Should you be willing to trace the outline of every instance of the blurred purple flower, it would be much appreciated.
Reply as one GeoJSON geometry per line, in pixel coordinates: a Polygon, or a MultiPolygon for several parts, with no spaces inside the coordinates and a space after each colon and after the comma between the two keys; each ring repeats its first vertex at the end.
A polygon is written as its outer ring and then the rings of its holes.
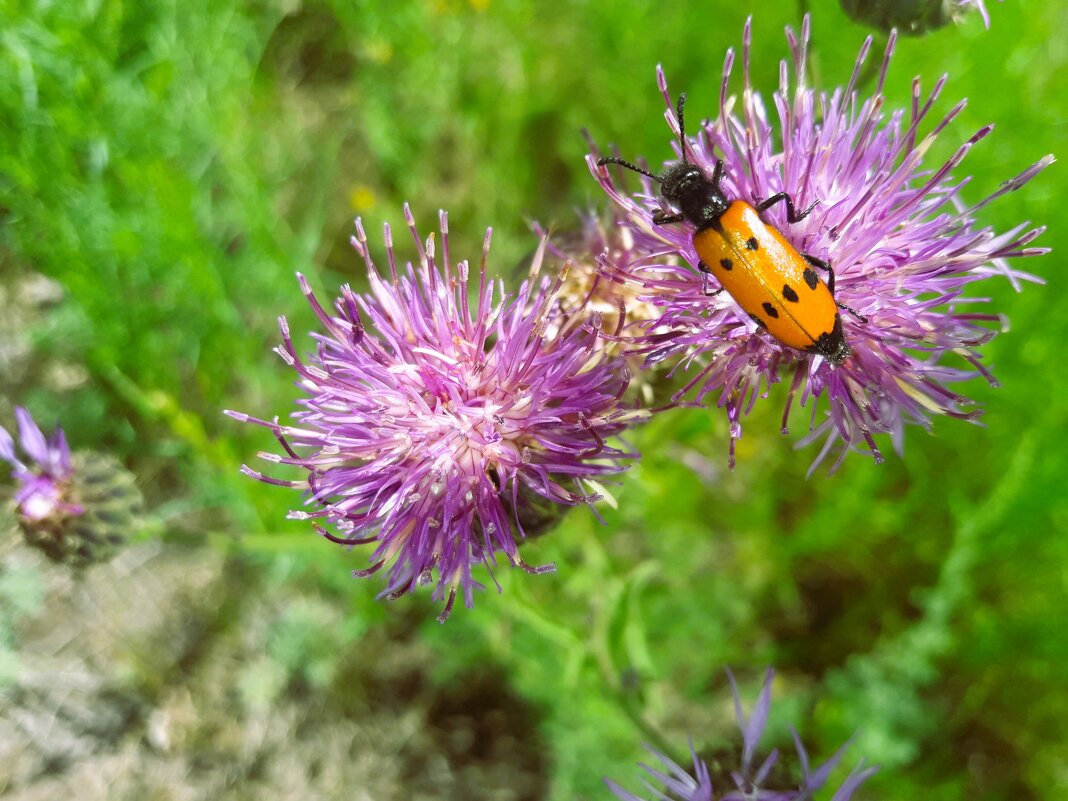
{"type": "Polygon", "coordinates": [[[919,35],[960,21],[965,14],[974,11],[979,13],[988,29],[990,25],[990,17],[983,0],[839,0],[845,13],[858,22],[876,27],[888,32],[895,28],[906,34],[919,35]]]}
{"type": "MultiPolygon", "coordinates": [[[[840,762],[848,743],[844,744],[827,762],[811,771],[808,755],[795,731],[794,740],[802,775],[801,785],[795,789],[771,788],[769,778],[780,754],[775,749],[755,768],[754,757],[768,719],[773,671],[769,670],[755,707],[749,717],[744,714],[736,683],[732,674],[728,671],[734,700],[737,722],[743,736],[741,766],[717,782],[723,785],[730,781],[735,787],[716,797],[707,762],[698,757],[691,744],[693,767],[692,775],[656,749],[649,748],[662,766],[640,765],[650,776],[642,781],[649,794],[647,798],[628,792],[609,779],[604,781],[621,801],[718,801],[806,801],[826,783],[831,773],[840,762]]],[[[865,768],[862,760],[834,794],[831,801],[848,801],[859,786],[877,771],[877,767],[865,768]]]]}
{"type": "Polygon", "coordinates": [[[13,438],[0,426],[0,459],[11,464],[17,488],[13,499],[17,520],[27,543],[54,561],[77,567],[104,561],[114,555],[129,533],[140,525],[143,501],[133,476],[112,456],[90,452],[71,453],[64,433],[60,428],[47,440],[26,409],[16,408],[20,444],[27,461],[18,458],[13,438]]]}
{"type": "Polygon", "coordinates": [[[388,269],[384,274],[372,260],[360,219],[352,243],[366,262],[371,290],[363,296],[344,286],[332,312],[320,305],[303,276],[297,278],[324,330],[313,335],[318,348],[306,361],[299,357],[284,317],[280,319],[283,342],[277,353],[300,374],[298,384],[306,393],[292,427],[230,411],[228,415],[273,430],[285,453],[260,453],[265,460],[302,469],[307,477],[292,481],[270,478],[246,466],[243,472],[270,483],[303,489],[312,511],[293,511],[290,516],[335,526],[337,535],[315,523],[322,536],[346,546],[376,544],[368,567],[355,575],[368,576],[389,565],[385,595],[396,598],[423,584],[435,583],[434,599],[447,601],[441,620],[450,614],[458,590],[470,608],[478,584],[471,572],[476,564],[496,565],[498,551],[530,573],[546,572],[554,566],[531,567],[520,557],[516,542],[527,535],[524,520],[547,521],[546,508],[590,504],[601,498],[600,478],[625,469],[620,461],[637,456],[607,443],[642,415],[620,405],[629,379],[622,362],[597,347],[599,322],[564,315],[557,301],[562,279],[525,282],[513,296],[486,276],[486,261],[491,233],[487,230],[476,287],[469,285],[468,263],[451,261],[446,213],[440,213],[441,242],[431,235],[424,246],[407,205],[404,213],[418,252],[418,265],[399,270],[389,225],[385,229],[388,269]]]}
{"type": "MultiPolygon", "coordinates": [[[[692,775],[661,752],[647,745],[648,750],[657,758],[663,768],[639,763],[660,789],[647,779],[643,779],[643,784],[650,794],[647,798],[659,801],[713,801],[713,788],[706,763],[693,754],[693,771],[692,775]]],[[[605,779],[605,783],[616,796],[624,801],[646,801],[642,797],[625,790],[610,779],[605,779]]]]}
{"type": "Polygon", "coordinates": [[[15,495],[16,510],[20,521],[34,525],[61,521],[69,517],[84,514],[83,506],[70,501],[69,488],[74,471],[70,450],[64,433],[59,427],[48,441],[26,409],[19,407],[15,410],[22,451],[29,460],[29,465],[17,458],[13,437],[0,426],[0,458],[13,466],[12,475],[18,486],[15,495]]]}
{"type": "MultiPolygon", "coordinates": [[[[615,278],[640,289],[640,296],[661,307],[661,316],[648,324],[649,335],[635,342],[649,367],[670,358],[699,368],[680,395],[696,388],[696,401],[712,394],[729,418],[733,464],[734,440],[741,436],[741,418],[784,377],[789,383],[782,429],[786,433],[790,407],[799,392],[801,406],[813,400],[810,432],[804,442],[825,438],[814,467],[837,449],[836,468],[848,451],[867,447],[878,462],[883,458],[872,435],[887,433],[899,454],[908,422],[928,427],[934,414],[973,420],[981,413],[948,385],[981,375],[996,386],[977,349],[1005,323],[998,313],[969,311],[969,306],[989,299],[962,296],[971,284],[993,276],[1006,277],[1018,290],[1021,280],[1040,280],[1010,267],[1006,260],[1049,252],[1028,246],[1044,229],[1021,223],[1003,234],[976,223],[975,213],[996,199],[1020,188],[1054,160],[1046,156],[978,203],[968,207],[959,196],[970,180],[950,177],[972,146],[991,133],[992,125],[981,128],[936,170],[921,164],[935,137],[965,108],[962,100],[925,135],[918,132],[947,81],[941,77],[925,100],[914,78],[912,110],[884,115],[882,90],[896,37],[889,38],[874,94],[861,100],[855,88],[873,40],[864,42],[847,87],[819,93],[805,85],[810,20],[806,15],[799,39],[787,28],[794,73],[782,62],[779,89],[773,96],[781,130],[776,133],[750,80],[751,23],[743,28],[744,82],[739,118],[728,85],[736,54],[727,51],[716,120],[705,124],[687,146],[690,159],[710,175],[718,158],[726,167],[723,185],[728,196],[752,203],[785,190],[800,210],[816,204],[807,218],[790,225],[782,203],[763,214],[797,249],[832,263],[837,279],[836,298],[866,318],[866,323],[844,312],[841,319],[853,355],[837,367],[818,355],[788,348],[762,331],[726,292],[710,297],[708,276],[699,271],[690,224],[653,226],[653,215],[663,209],[657,187],[646,177],[635,197],[622,191],[591,154],[589,168],[638,234],[664,242],[664,253],[618,267],[615,278]],[[830,409],[820,414],[814,401],[826,395],[830,409]],[[946,363],[949,356],[961,357],[971,370],[946,363]],[[682,254],[683,264],[672,263],[673,254],[682,254]]],[[[678,128],[663,73],[658,69],[658,85],[668,107],[667,120],[677,138],[678,128]]]]}

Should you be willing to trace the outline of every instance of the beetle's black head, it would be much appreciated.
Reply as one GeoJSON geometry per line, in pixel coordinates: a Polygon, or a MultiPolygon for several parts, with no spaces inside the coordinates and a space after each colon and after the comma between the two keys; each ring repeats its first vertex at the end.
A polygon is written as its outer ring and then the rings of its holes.
{"type": "Polygon", "coordinates": [[[694,164],[684,161],[673,166],[661,176],[661,192],[665,199],[676,206],[680,205],[682,198],[690,196],[701,191],[703,184],[709,183],[702,170],[694,164]]]}
{"type": "MultiPolygon", "coordinates": [[[[671,167],[664,175],[657,175],[619,158],[609,157],[598,159],[599,167],[611,163],[618,164],[631,170],[647,176],[660,183],[662,196],[677,209],[680,214],[700,230],[717,225],[721,216],[727,211],[730,201],[723,192],[720,183],[723,172],[722,162],[717,162],[712,178],[707,176],[700,167],[688,161],[684,117],[685,94],[680,94],[677,105],[676,114],[679,125],[679,142],[683,161],[671,167]]],[[[654,223],[661,224],[680,221],[678,214],[670,217],[655,215],[654,223]]]]}
{"type": "Polygon", "coordinates": [[[661,190],[663,197],[699,229],[716,225],[730,203],[715,180],[709,178],[700,167],[692,163],[684,161],[669,169],[661,178],[661,190]]]}

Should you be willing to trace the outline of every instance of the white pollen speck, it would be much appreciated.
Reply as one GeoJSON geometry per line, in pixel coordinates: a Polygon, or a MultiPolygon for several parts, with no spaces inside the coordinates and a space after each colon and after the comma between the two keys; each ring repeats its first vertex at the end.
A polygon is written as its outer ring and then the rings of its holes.
{"type": "Polygon", "coordinates": [[[58,507],[58,498],[52,495],[36,492],[34,492],[23,502],[19,508],[20,513],[27,518],[34,520],[40,520],[49,516],[58,507]]]}

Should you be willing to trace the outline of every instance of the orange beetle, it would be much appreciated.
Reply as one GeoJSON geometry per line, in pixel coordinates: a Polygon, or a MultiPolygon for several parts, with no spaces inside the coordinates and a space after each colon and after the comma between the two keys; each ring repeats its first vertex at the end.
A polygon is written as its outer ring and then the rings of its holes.
{"type": "Polygon", "coordinates": [[[844,337],[838,308],[846,309],[862,322],[868,320],[834,299],[834,272],[827,262],[809,254],[800,253],[778,230],[762,221],[760,213],[781,201],[786,204],[788,221],[792,224],[804,219],[816,204],[798,213],[790,196],[782,191],[753,206],[741,200],[730,200],[722,190],[723,161],[717,161],[710,180],[697,165],[687,162],[683,110],[686,95],[681,94],[677,106],[683,160],[660,177],[619,158],[601,158],[597,165],[618,164],[647,176],[661,184],[661,196],[680,211],[674,214],[656,213],[652,220],[657,226],[686,221],[694,225],[693,245],[700,259],[699,268],[715,277],[724,288],[755,322],[783,344],[796,349],[816,353],[837,366],[852,354],[844,337]],[[827,271],[828,278],[825,284],[813,267],[827,271]]]}

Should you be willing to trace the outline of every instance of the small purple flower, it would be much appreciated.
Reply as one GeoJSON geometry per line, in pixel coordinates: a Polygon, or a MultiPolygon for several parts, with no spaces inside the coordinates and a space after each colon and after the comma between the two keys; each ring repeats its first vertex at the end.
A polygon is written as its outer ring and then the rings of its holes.
{"type": "Polygon", "coordinates": [[[63,431],[57,428],[51,439],[47,440],[26,409],[16,408],[20,444],[26,460],[18,458],[13,438],[0,426],[0,459],[12,465],[17,488],[14,497],[15,513],[26,542],[54,561],[77,567],[104,561],[114,555],[130,530],[140,526],[143,501],[133,476],[112,456],[90,452],[71,453],[63,431]]]}
{"type": "MultiPolygon", "coordinates": [[[[864,43],[847,87],[826,94],[806,86],[810,18],[806,16],[799,39],[788,29],[794,76],[785,61],[780,68],[780,89],[772,96],[781,130],[775,131],[750,80],[751,23],[743,28],[744,88],[738,105],[727,89],[736,54],[728,50],[721,85],[718,119],[705,123],[687,145],[688,158],[710,175],[718,159],[724,162],[726,195],[752,204],[785,191],[800,210],[815,206],[806,218],[790,225],[783,203],[763,213],[797,250],[831,263],[837,276],[836,299],[858,313],[840,315],[852,356],[836,366],[821,356],[791,349],[762,331],[727,293],[713,294],[692,244],[691,224],[653,225],[653,215],[664,208],[656,186],[645,177],[641,193],[632,197],[616,186],[608,169],[587,158],[592,172],[638,233],[664,241],[664,252],[620,267],[615,277],[641,289],[641,297],[661,307],[661,315],[635,344],[650,366],[674,358],[682,366],[699,368],[682,392],[695,390],[698,402],[710,394],[729,417],[732,444],[741,434],[741,418],[781,380],[789,383],[782,429],[785,434],[793,398],[812,405],[810,433],[803,442],[825,439],[814,466],[837,450],[836,468],[849,450],[869,449],[878,462],[883,459],[873,435],[887,433],[900,454],[908,422],[928,427],[934,414],[973,420],[980,412],[949,385],[980,375],[996,386],[978,351],[1005,321],[996,313],[970,310],[987,298],[963,296],[968,286],[993,276],[1005,277],[1018,289],[1021,280],[1040,280],[1009,266],[1007,259],[1049,252],[1029,245],[1044,229],[1021,223],[1003,234],[976,223],[975,214],[992,201],[1020,188],[1054,160],[1048,155],[970,207],[960,197],[969,180],[951,176],[970,149],[993,130],[983,126],[937,169],[922,164],[934,138],[965,108],[963,100],[929,131],[920,130],[947,79],[943,75],[925,99],[915,78],[912,109],[884,114],[882,91],[896,36],[889,38],[874,94],[862,99],[855,88],[873,40],[864,43]],[[820,413],[815,400],[826,396],[829,408],[820,413]]],[[[677,140],[678,125],[662,71],[658,70],[659,88],[669,109],[666,116],[677,140]]]]}
{"type": "Polygon", "coordinates": [[[74,471],[69,448],[64,433],[58,426],[50,441],[46,439],[38,426],[26,409],[19,407],[15,410],[18,427],[20,445],[30,464],[23,463],[17,456],[13,439],[4,428],[0,426],[0,458],[13,466],[12,475],[18,485],[15,495],[16,510],[21,523],[41,526],[47,522],[57,523],[69,517],[81,515],[84,511],[81,505],[70,501],[70,486],[74,471]]]}
{"type": "MultiPolygon", "coordinates": [[[[642,781],[649,794],[646,798],[626,791],[613,781],[606,779],[606,784],[621,801],[770,801],[807,801],[823,786],[840,761],[848,744],[843,745],[829,760],[815,770],[811,770],[808,755],[795,731],[794,740],[802,775],[800,786],[788,789],[772,787],[770,777],[779,757],[778,750],[773,750],[757,767],[754,758],[769,715],[771,687],[774,671],[769,670],[755,708],[749,717],[744,714],[733,674],[728,671],[734,700],[737,722],[742,734],[742,753],[740,767],[717,781],[720,786],[733,783],[734,787],[717,796],[707,763],[698,757],[691,744],[693,767],[692,775],[656,749],[649,748],[662,767],[640,765],[650,776],[642,781]]],[[[877,771],[877,767],[865,768],[862,760],[834,794],[831,801],[848,801],[859,786],[877,771]]]]}
{"type": "Polygon", "coordinates": [[[243,472],[267,482],[303,489],[311,511],[290,512],[291,518],[315,520],[336,527],[337,535],[316,523],[317,530],[331,541],[348,546],[375,544],[370,567],[355,574],[369,576],[389,564],[386,594],[392,599],[433,581],[435,600],[448,599],[440,620],[448,617],[458,590],[470,608],[478,584],[471,571],[478,564],[495,565],[499,551],[513,564],[538,574],[554,567],[529,567],[518,553],[517,541],[527,535],[524,520],[546,519],[546,509],[593,503],[601,497],[599,479],[625,469],[620,460],[637,456],[607,443],[642,415],[620,405],[629,379],[621,361],[597,347],[599,322],[564,315],[557,300],[561,279],[525,282],[513,296],[486,276],[486,261],[491,232],[487,231],[476,286],[470,286],[468,264],[451,260],[446,213],[440,214],[441,240],[422,243],[407,205],[404,213],[418,252],[418,263],[399,270],[388,224],[385,229],[388,270],[384,274],[373,262],[360,219],[352,243],[366,263],[371,290],[363,296],[344,286],[332,312],[321,306],[302,275],[298,281],[322,325],[315,352],[305,361],[297,354],[285,318],[280,318],[283,342],[277,353],[297,371],[305,397],[291,427],[228,411],[232,417],[270,428],[283,447],[283,454],[260,453],[265,460],[302,469],[307,477],[291,481],[270,478],[245,466],[243,472]]]}

